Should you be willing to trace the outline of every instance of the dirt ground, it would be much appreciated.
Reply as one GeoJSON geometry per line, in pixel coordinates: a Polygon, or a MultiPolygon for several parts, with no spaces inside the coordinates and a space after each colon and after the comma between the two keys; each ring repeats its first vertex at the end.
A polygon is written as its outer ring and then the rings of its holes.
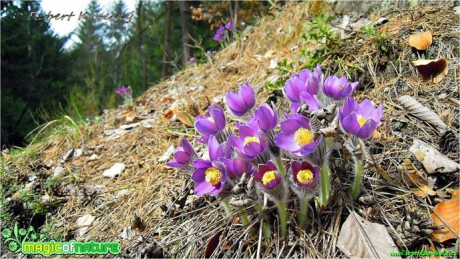
{"type": "MultiPolygon", "coordinates": [[[[431,172],[410,149],[416,139],[423,141],[456,163],[460,162],[458,150],[459,122],[459,24],[454,1],[421,3],[411,6],[376,7],[363,14],[349,13],[350,21],[344,30],[340,29],[345,16],[332,7],[319,7],[312,3],[289,3],[273,8],[268,16],[260,18],[256,26],[248,28],[224,49],[201,63],[188,67],[167,80],[153,86],[134,102],[132,107],[122,106],[79,124],[67,118],[43,128],[36,141],[21,151],[5,151],[2,178],[3,208],[18,216],[15,220],[24,225],[32,225],[52,235],[60,234],[61,240],[100,241],[120,242],[125,256],[174,257],[203,257],[210,239],[220,239],[212,256],[239,257],[341,257],[345,256],[336,246],[340,228],[353,210],[366,220],[384,225],[401,251],[436,250],[446,249],[459,252],[454,239],[437,243],[429,230],[435,205],[452,199],[452,193],[459,188],[459,172],[431,172]],[[211,102],[223,103],[223,95],[247,81],[256,88],[258,105],[274,95],[273,85],[284,76],[281,70],[270,66],[285,59],[292,64],[291,71],[298,71],[310,61],[301,51],[324,51],[324,45],[301,36],[308,32],[318,8],[329,11],[334,17],[330,24],[339,37],[336,43],[327,47],[321,66],[326,74],[342,74],[361,83],[354,96],[359,100],[366,98],[383,105],[385,113],[377,132],[370,141],[370,151],[377,166],[365,169],[361,198],[353,202],[347,194],[352,165],[332,167],[332,192],[330,201],[325,209],[313,204],[311,231],[293,232],[285,243],[276,238],[269,244],[260,245],[259,235],[250,234],[242,225],[238,213],[226,215],[215,198],[192,196],[193,185],[188,175],[165,166],[172,156],[167,150],[178,145],[181,138],[186,136],[198,150],[201,146],[193,139],[199,136],[190,123],[186,114],[193,116],[203,113],[211,102]],[[421,58],[430,60],[445,59],[448,64],[448,73],[439,83],[423,82],[411,62],[421,58]],[[446,126],[444,130],[414,114],[397,99],[406,94],[436,114],[446,126]],[[417,51],[408,44],[409,35],[428,30],[433,34],[432,45],[425,51],[417,51]],[[126,168],[115,178],[104,177],[102,173],[116,163],[122,163],[126,168]],[[375,31],[366,33],[359,29],[359,22],[372,25],[375,31]],[[420,227],[421,222],[429,222],[428,226],[420,227]],[[83,218],[87,224],[77,223],[83,218]],[[24,190],[31,194],[27,199],[24,190]],[[30,208],[31,200],[37,202],[30,208]]],[[[280,100],[277,104],[280,110],[287,110],[286,103],[280,100]]],[[[2,223],[2,228],[11,225],[12,221],[2,223]]]]}

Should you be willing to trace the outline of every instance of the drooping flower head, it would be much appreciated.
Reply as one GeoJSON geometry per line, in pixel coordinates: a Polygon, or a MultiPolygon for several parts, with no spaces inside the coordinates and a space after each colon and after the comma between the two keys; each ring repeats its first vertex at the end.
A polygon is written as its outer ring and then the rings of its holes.
{"type": "Polygon", "coordinates": [[[208,111],[211,116],[198,115],[200,116],[195,117],[195,127],[202,135],[206,136],[215,135],[224,129],[226,125],[226,120],[223,109],[216,103],[212,106],[208,107],[208,111]]]}
{"type": "Polygon", "coordinates": [[[350,83],[345,76],[340,77],[340,78],[336,76],[328,76],[324,81],[323,87],[323,91],[325,95],[330,97],[336,101],[341,100],[351,95],[352,93],[356,88],[359,83],[360,82],[356,82],[350,83]]]}
{"type": "Polygon", "coordinates": [[[216,31],[215,36],[214,34],[213,40],[217,41],[221,41],[225,32],[225,27],[222,25],[220,25],[216,31]]]}
{"type": "Polygon", "coordinates": [[[339,114],[339,120],[344,130],[345,131],[359,138],[365,139],[371,136],[374,130],[375,130],[383,115],[383,107],[381,103],[376,109],[370,100],[366,99],[359,105],[354,99],[350,97],[345,102],[342,109],[340,109],[339,114]]]}
{"type": "Polygon", "coordinates": [[[130,86],[126,87],[127,86],[123,85],[115,91],[115,93],[125,98],[127,96],[132,94],[132,90],[130,86]]]}
{"type": "Polygon", "coordinates": [[[224,189],[227,178],[225,173],[225,169],[223,165],[220,161],[224,157],[223,144],[219,144],[215,136],[209,136],[208,147],[210,160],[198,159],[193,162],[193,166],[197,169],[192,173],[192,178],[195,183],[195,189],[194,187],[195,194],[199,196],[207,194],[213,195],[217,195],[224,189]]]}
{"type": "Polygon", "coordinates": [[[251,127],[246,125],[237,124],[239,132],[239,136],[229,136],[228,140],[228,144],[235,149],[242,155],[246,158],[253,159],[266,150],[268,144],[266,139],[264,135],[260,133],[258,128],[251,127]]]}
{"type": "Polygon", "coordinates": [[[239,157],[237,158],[230,159],[226,158],[223,158],[222,161],[224,163],[226,171],[227,176],[231,179],[239,179],[243,174],[252,175],[254,169],[252,163],[251,163],[245,159],[239,157]]]}
{"type": "Polygon", "coordinates": [[[292,162],[291,165],[291,173],[293,182],[295,183],[297,187],[302,188],[313,188],[316,184],[318,180],[319,171],[319,167],[315,167],[310,164],[307,162],[292,162]]]}
{"type": "Polygon", "coordinates": [[[246,81],[239,89],[238,93],[229,92],[225,95],[225,99],[227,106],[233,114],[240,117],[243,116],[250,110],[254,107],[255,103],[255,94],[253,89],[251,85],[246,81]]]}
{"type": "Polygon", "coordinates": [[[249,125],[254,125],[262,130],[262,131],[267,132],[271,130],[277,126],[278,120],[278,114],[276,110],[266,103],[265,103],[255,110],[254,115],[250,118],[249,123],[249,125]]]}
{"type": "Polygon", "coordinates": [[[294,115],[290,116],[287,116],[287,119],[281,123],[282,132],[278,133],[275,137],[274,141],[277,146],[283,149],[288,151],[295,156],[299,157],[303,157],[307,156],[313,152],[318,145],[322,140],[322,136],[318,137],[315,141],[313,133],[311,129],[309,119],[303,116],[299,115],[294,115]]]}
{"type": "Polygon", "coordinates": [[[268,161],[267,164],[260,164],[257,171],[253,174],[255,180],[260,183],[265,188],[270,190],[276,188],[280,183],[282,179],[281,175],[278,170],[276,166],[272,161],[268,161]]]}
{"type": "Polygon", "coordinates": [[[181,139],[181,146],[176,148],[173,156],[174,160],[167,162],[166,165],[172,167],[183,169],[189,168],[191,164],[196,157],[196,154],[193,148],[186,138],[181,139]]]}

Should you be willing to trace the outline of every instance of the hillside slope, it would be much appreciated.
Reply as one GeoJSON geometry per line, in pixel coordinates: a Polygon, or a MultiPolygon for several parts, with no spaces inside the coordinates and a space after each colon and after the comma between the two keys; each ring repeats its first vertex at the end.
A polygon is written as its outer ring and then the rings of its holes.
{"type": "MultiPolygon", "coordinates": [[[[311,233],[304,234],[297,240],[290,240],[285,249],[283,244],[263,249],[262,254],[268,256],[330,257],[344,255],[335,246],[340,227],[352,208],[368,220],[383,224],[389,229],[393,229],[413,210],[423,211],[425,218],[429,217],[435,204],[451,196],[444,188],[459,189],[458,172],[436,176],[436,184],[429,187],[437,194],[418,196],[403,179],[404,172],[399,165],[408,157],[420,172],[426,171],[409,150],[415,137],[441,150],[439,140],[442,136],[435,128],[410,115],[397,100],[399,96],[410,95],[442,117],[453,136],[451,142],[459,138],[459,90],[458,86],[459,58],[458,17],[451,3],[435,4],[429,6],[374,8],[361,19],[357,13],[338,13],[337,7],[319,7],[312,3],[288,3],[284,6],[274,8],[270,16],[262,17],[256,27],[249,28],[227,47],[204,62],[187,68],[165,81],[152,87],[136,100],[132,107],[123,106],[90,120],[74,121],[66,117],[42,128],[36,141],[24,150],[3,152],[2,193],[2,207],[16,218],[2,222],[2,228],[13,225],[14,220],[25,226],[32,225],[43,233],[58,234],[61,240],[97,241],[120,241],[125,255],[134,255],[143,249],[159,255],[178,257],[202,257],[208,240],[217,233],[213,229],[222,228],[226,233],[231,229],[236,232],[219,245],[228,256],[249,257],[256,254],[258,236],[242,241],[244,230],[236,226],[239,220],[237,216],[221,221],[225,215],[214,198],[196,198],[188,194],[191,189],[190,177],[164,165],[171,159],[171,146],[177,146],[183,136],[191,140],[200,135],[188,125],[188,115],[195,116],[205,111],[210,103],[223,101],[224,94],[247,81],[256,89],[259,104],[274,96],[273,89],[292,72],[297,72],[317,58],[326,74],[337,73],[347,75],[351,81],[360,80],[357,99],[368,98],[384,106],[385,114],[379,129],[380,135],[372,139],[372,153],[379,169],[366,169],[363,194],[372,196],[374,201],[371,205],[349,199],[336,190],[335,199],[325,210],[317,208],[314,213],[319,223],[313,224],[311,233]],[[427,59],[445,58],[449,64],[447,76],[438,84],[421,82],[410,61],[422,54],[427,59]],[[309,37],[318,7],[333,13],[332,28],[339,36],[333,46],[309,37]],[[407,43],[408,35],[430,29],[433,33],[433,46],[424,53],[414,51],[407,43]],[[116,163],[124,164],[124,170],[113,179],[102,174],[116,163]],[[371,24],[374,31],[366,34],[357,26],[360,22],[364,25],[371,24]],[[343,31],[339,29],[345,14],[350,16],[349,26],[343,31]],[[187,206],[174,205],[183,199],[187,206]]],[[[431,237],[414,234],[411,245],[414,249],[432,249],[427,241],[431,237]]],[[[450,158],[459,163],[458,147],[442,151],[450,158]]],[[[282,100],[277,105],[283,110],[288,110],[282,100]]],[[[391,233],[394,238],[399,233],[391,233]]]]}

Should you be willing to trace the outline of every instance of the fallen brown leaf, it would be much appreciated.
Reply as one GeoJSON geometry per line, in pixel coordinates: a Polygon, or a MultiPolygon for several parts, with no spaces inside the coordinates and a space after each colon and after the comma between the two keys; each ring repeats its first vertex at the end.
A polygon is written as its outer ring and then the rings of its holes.
{"type": "Polygon", "coordinates": [[[432,216],[434,223],[435,228],[446,224],[450,227],[444,227],[443,229],[434,231],[432,235],[433,241],[442,243],[447,240],[457,238],[460,232],[460,219],[459,215],[460,213],[459,201],[460,189],[457,189],[452,195],[452,199],[437,204],[434,208],[434,212],[432,216]],[[450,230],[451,228],[455,233],[450,230]]]}
{"type": "Polygon", "coordinates": [[[429,31],[419,33],[410,35],[409,38],[409,44],[410,46],[415,48],[418,50],[425,50],[431,45],[432,41],[432,33],[429,31]]]}
{"type": "Polygon", "coordinates": [[[447,75],[448,69],[448,62],[444,59],[442,58],[438,60],[420,60],[412,61],[412,63],[416,68],[419,73],[422,77],[424,82],[429,82],[438,83],[443,80],[443,78],[447,75]]]}

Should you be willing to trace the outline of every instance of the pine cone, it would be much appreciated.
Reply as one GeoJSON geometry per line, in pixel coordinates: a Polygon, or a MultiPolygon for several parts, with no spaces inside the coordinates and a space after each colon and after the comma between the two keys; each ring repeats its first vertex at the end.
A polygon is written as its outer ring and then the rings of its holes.
{"type": "Polygon", "coordinates": [[[398,235],[390,232],[399,247],[405,247],[403,246],[411,247],[415,246],[424,240],[430,237],[433,232],[433,222],[430,216],[425,215],[422,211],[409,211],[396,228],[398,235]]]}
{"type": "Polygon", "coordinates": [[[444,153],[451,152],[455,152],[458,150],[459,146],[459,141],[456,136],[451,130],[447,130],[442,136],[441,139],[440,137],[439,145],[444,153]]]}

